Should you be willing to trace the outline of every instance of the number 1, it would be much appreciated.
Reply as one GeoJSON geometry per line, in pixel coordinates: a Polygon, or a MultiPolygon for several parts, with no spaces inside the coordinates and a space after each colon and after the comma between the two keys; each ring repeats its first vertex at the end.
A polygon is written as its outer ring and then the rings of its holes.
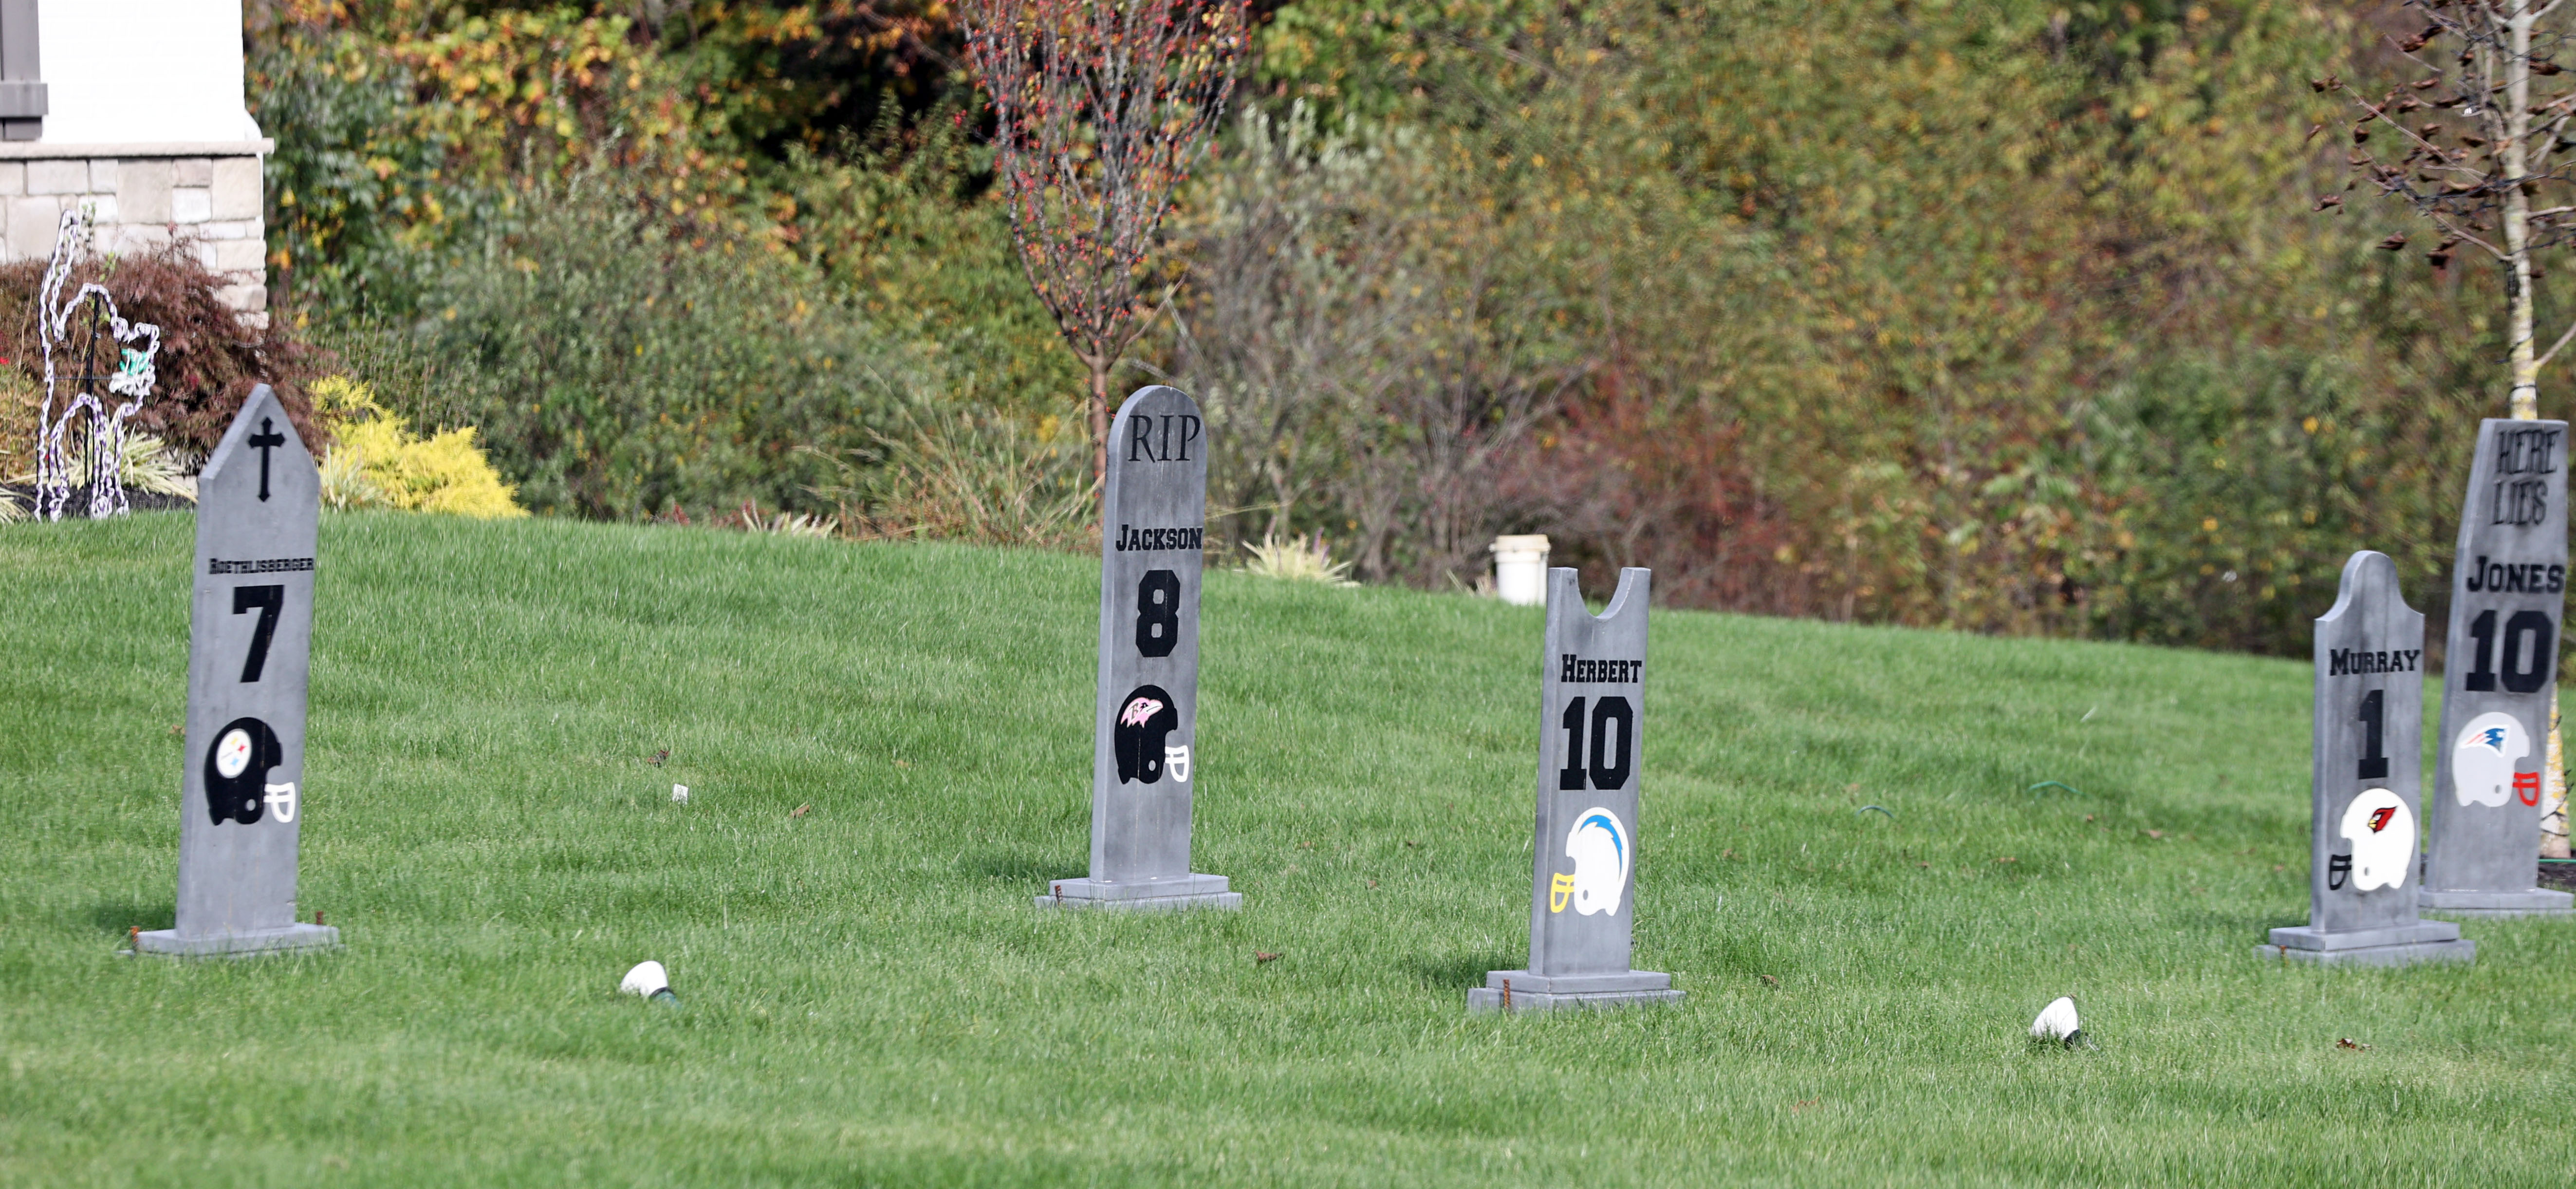
{"type": "Polygon", "coordinates": [[[2371,690],[2361,700],[2358,716],[2365,726],[2364,753],[2358,764],[2358,778],[2364,780],[2385,779],[2389,773],[2389,761],[2384,752],[2384,690],[2371,690]]]}
{"type": "Polygon", "coordinates": [[[1586,775],[1584,747],[1585,697],[1576,697],[1568,700],[1562,719],[1562,724],[1568,735],[1563,752],[1565,766],[1559,774],[1559,789],[1564,790],[1583,790],[1586,786],[1586,775]]]}
{"type": "Polygon", "coordinates": [[[240,682],[253,683],[260,681],[284,601],[284,587],[280,585],[235,587],[232,612],[237,615],[256,609],[260,612],[244,664],[240,682]]]}
{"type": "Polygon", "coordinates": [[[2475,617],[2467,630],[2474,640],[2472,651],[2472,669],[2465,675],[2464,690],[2474,692],[2487,692],[2497,690],[2497,677],[2494,669],[2493,652],[2497,615],[2495,609],[2488,609],[2475,617]]]}

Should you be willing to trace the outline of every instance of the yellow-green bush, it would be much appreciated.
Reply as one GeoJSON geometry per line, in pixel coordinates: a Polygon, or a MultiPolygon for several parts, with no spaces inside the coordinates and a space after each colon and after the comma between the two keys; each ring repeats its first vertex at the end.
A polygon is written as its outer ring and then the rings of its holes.
{"type": "Polygon", "coordinates": [[[329,425],[336,440],[322,463],[323,499],[335,508],[380,507],[413,512],[454,514],[486,519],[528,516],[528,512],[514,501],[515,488],[504,483],[476,444],[473,426],[444,430],[424,439],[414,435],[378,404],[369,386],[341,375],[324,379],[312,389],[318,415],[329,425]]]}

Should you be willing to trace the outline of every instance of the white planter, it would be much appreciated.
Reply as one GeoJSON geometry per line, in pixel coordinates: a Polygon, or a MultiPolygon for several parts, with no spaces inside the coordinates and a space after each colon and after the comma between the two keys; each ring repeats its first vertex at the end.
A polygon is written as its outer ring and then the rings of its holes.
{"type": "Polygon", "coordinates": [[[1495,591],[1504,602],[1515,605],[1534,606],[1544,604],[1550,544],[1546,535],[1503,535],[1496,538],[1490,548],[1494,556],[1495,591]]]}

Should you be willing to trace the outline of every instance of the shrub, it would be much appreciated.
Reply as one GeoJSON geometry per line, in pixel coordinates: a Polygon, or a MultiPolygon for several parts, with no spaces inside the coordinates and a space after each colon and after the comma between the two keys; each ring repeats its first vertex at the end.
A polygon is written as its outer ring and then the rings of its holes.
{"type": "Polygon", "coordinates": [[[379,507],[415,512],[456,514],[481,519],[522,517],[529,514],[514,502],[513,493],[474,443],[475,429],[469,426],[440,431],[425,439],[413,434],[377,402],[370,388],[341,375],[324,379],[313,388],[317,411],[336,439],[322,463],[323,497],[334,508],[379,507]]]}
{"type": "Polygon", "coordinates": [[[829,295],[810,265],[760,239],[691,237],[649,219],[614,186],[585,184],[529,195],[520,229],[489,234],[433,287],[406,344],[375,343],[361,353],[410,376],[385,390],[395,409],[418,426],[479,426],[494,462],[532,510],[613,519],[645,519],[672,508],[731,509],[748,502],[795,511],[825,511],[814,489],[835,478],[830,458],[872,445],[871,431],[892,424],[892,410],[935,387],[925,368],[852,306],[829,295]]]}
{"type": "MultiPolygon", "coordinates": [[[[123,317],[161,328],[156,389],[127,423],[133,430],[158,436],[173,449],[200,457],[212,450],[256,383],[270,383],[302,440],[318,451],[327,441],[313,420],[305,388],[327,362],[327,356],[282,327],[254,327],[218,298],[224,280],[203,265],[190,244],[180,243],[137,253],[91,256],[75,268],[65,291],[94,280],[106,286],[123,317]]],[[[37,299],[47,261],[38,259],[0,265],[0,332],[7,363],[31,378],[41,393],[43,364],[37,326],[37,299]]]]}

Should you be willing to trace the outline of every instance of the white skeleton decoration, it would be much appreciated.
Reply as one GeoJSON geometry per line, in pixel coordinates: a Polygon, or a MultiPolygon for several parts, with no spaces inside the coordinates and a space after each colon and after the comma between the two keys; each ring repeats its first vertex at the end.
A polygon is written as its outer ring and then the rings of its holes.
{"type": "Polygon", "coordinates": [[[125,514],[129,509],[120,474],[126,422],[154,390],[160,329],[152,324],[127,322],[102,284],[85,282],[67,302],[60,295],[87,241],[84,212],[64,211],[39,298],[38,321],[45,366],[45,396],[39,412],[37,511],[41,517],[59,521],[71,499],[73,472],[65,440],[76,412],[88,410],[84,469],[90,518],[125,514]],[[101,373],[101,348],[113,353],[114,370],[101,373]],[[129,398],[109,409],[109,402],[120,396],[129,398]],[[98,309],[88,309],[94,296],[98,309]]]}

